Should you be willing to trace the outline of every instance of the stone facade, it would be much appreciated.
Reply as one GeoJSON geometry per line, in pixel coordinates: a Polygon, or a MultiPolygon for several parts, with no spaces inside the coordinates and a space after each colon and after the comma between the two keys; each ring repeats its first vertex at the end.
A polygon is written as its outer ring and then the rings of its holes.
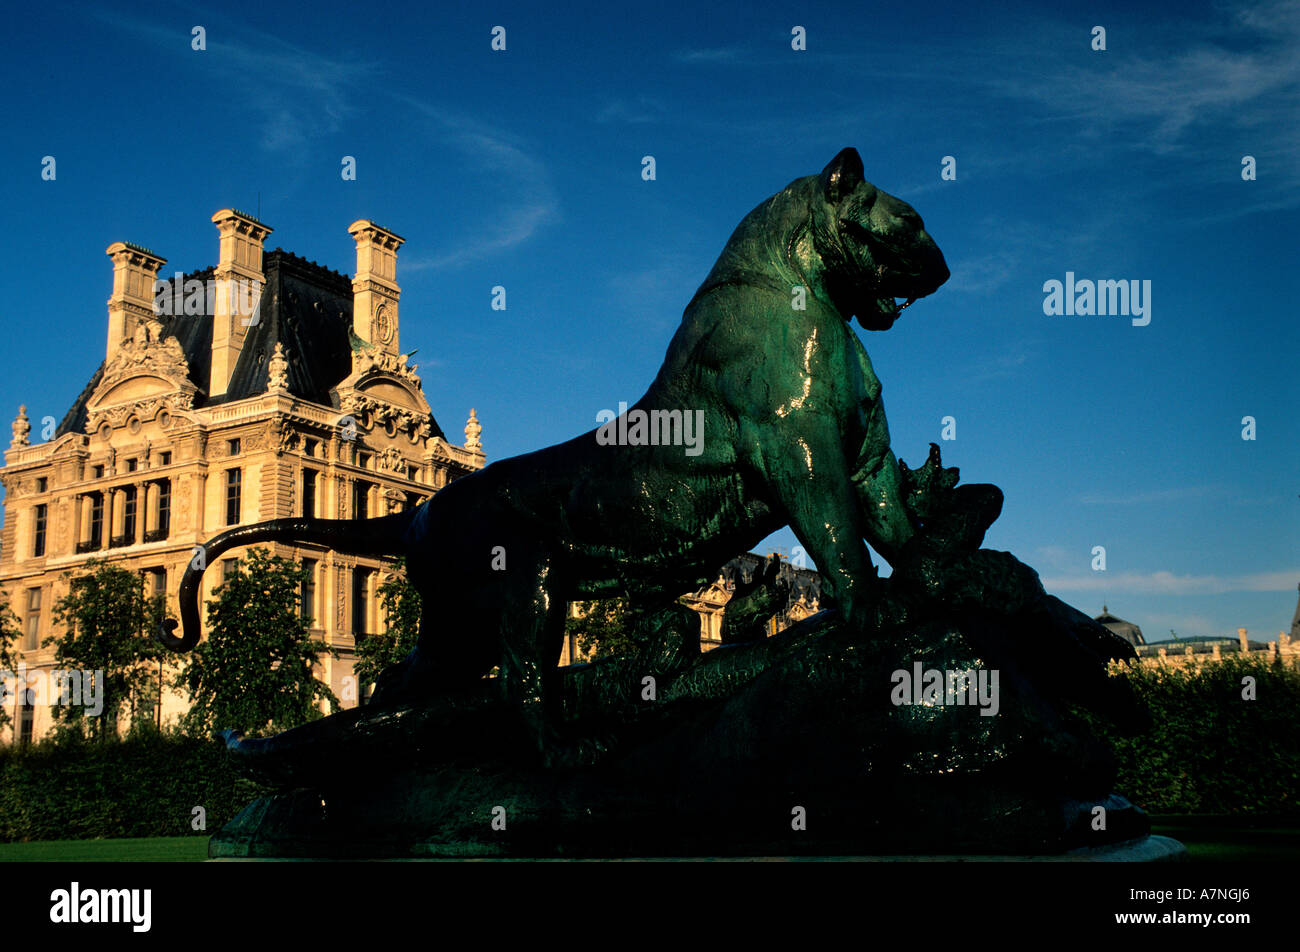
{"type": "MultiPolygon", "coordinates": [[[[281,250],[263,251],[270,227],[241,212],[226,208],[212,217],[219,234],[218,265],[203,272],[163,278],[165,259],[140,246],[118,241],[106,250],[114,265],[105,360],[48,441],[34,445],[25,409],[21,407],[0,475],[6,515],[0,541],[0,583],[20,621],[19,655],[35,685],[52,666],[54,650],[39,643],[63,632],[53,624],[53,607],[69,588],[64,575],[95,557],[146,575],[146,594],[163,591],[174,615],[178,582],[196,547],[229,526],[300,514],[339,519],[379,515],[417,504],[457,478],[484,466],[480,422],[472,412],[465,446],[449,443],[431,413],[417,370],[400,350],[395,256],[404,239],[369,220],[356,221],[347,229],[356,246],[357,273],[352,279],[281,250]]],[[[336,554],[310,546],[272,546],[275,553],[305,562],[313,581],[303,592],[313,635],[342,653],[321,663],[317,674],[350,707],[358,692],[346,683],[357,638],[383,629],[375,592],[392,568],[381,560],[336,554]]],[[[17,693],[9,739],[39,737],[49,729],[52,714],[44,698],[29,707],[17,693]]],[[[172,722],[186,709],[187,699],[171,694],[163,699],[161,719],[172,722]]],[[[205,574],[204,602],[222,579],[219,565],[205,574]]]]}
{"type": "MultiPolygon", "coordinates": [[[[700,643],[702,651],[708,651],[722,644],[721,622],[738,581],[749,582],[764,564],[765,558],[754,553],[748,553],[732,560],[723,567],[716,580],[698,591],[684,595],[681,601],[700,615],[700,643]]],[[[769,619],[767,625],[769,637],[816,613],[820,607],[820,577],[816,572],[783,562],[780,570],[782,578],[790,585],[790,595],[784,610],[769,619]]],[[[584,654],[580,649],[576,634],[565,637],[560,663],[564,665],[590,660],[590,653],[584,654]]],[[[569,612],[575,619],[583,616],[583,604],[571,603],[569,612]]]]}
{"type": "Polygon", "coordinates": [[[1110,614],[1106,606],[1095,620],[1134,645],[1138,664],[1145,666],[1163,666],[1186,667],[1221,661],[1225,656],[1236,655],[1259,657],[1290,664],[1300,664],[1300,605],[1298,605],[1295,618],[1292,623],[1292,635],[1280,631],[1277,640],[1264,642],[1249,639],[1247,629],[1238,627],[1236,638],[1216,637],[1197,637],[1150,643],[1146,641],[1139,626],[1110,614]]]}

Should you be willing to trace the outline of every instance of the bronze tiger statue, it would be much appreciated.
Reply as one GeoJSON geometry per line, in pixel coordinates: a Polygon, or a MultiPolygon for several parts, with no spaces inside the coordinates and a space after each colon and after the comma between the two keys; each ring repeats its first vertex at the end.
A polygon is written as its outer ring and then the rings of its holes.
{"type": "MultiPolygon", "coordinates": [[[[230,548],[262,542],[310,543],[353,554],[401,556],[424,605],[418,647],[380,677],[373,703],[417,703],[420,698],[467,688],[498,664],[505,690],[550,763],[564,759],[548,710],[569,601],[623,595],[639,602],[669,601],[712,580],[723,563],[788,524],[823,576],[823,598],[866,630],[877,584],[867,542],[893,564],[915,532],[890,444],[879,382],[849,319],[870,330],[887,330],[911,302],[931,294],[950,277],[944,258],[913,207],[867,182],[858,152],[848,147],[819,174],[797,179],[745,216],[688,306],[653,385],[626,415],[645,414],[662,438],[610,444],[614,423],[537,452],[502,460],[452,482],[415,510],[368,520],[279,519],[224,531],[205,546],[207,563],[230,548]],[[683,447],[678,420],[698,421],[696,446],[683,447]]],[[[190,567],[180,585],[182,636],[171,621],[159,635],[167,646],[184,651],[198,643],[200,568],[190,567]]]]}

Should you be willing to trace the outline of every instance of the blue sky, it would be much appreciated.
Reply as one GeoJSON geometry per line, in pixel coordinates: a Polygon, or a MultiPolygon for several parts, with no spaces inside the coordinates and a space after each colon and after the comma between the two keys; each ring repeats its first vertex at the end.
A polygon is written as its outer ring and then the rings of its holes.
{"type": "MultiPolygon", "coordinates": [[[[59,4],[27,9],[2,39],[7,92],[4,174],[2,412],[61,417],[103,357],[112,241],[133,240],[168,258],[167,273],[212,265],[218,249],[211,214],[229,205],[257,213],[276,230],[268,242],[350,274],[355,258],[347,224],[370,217],[407,238],[398,259],[403,350],[415,349],[435,417],[454,439],[475,406],[490,461],[552,444],[594,427],[598,411],[638,399],[653,378],[685,305],[743,215],[794,178],[817,172],[844,145],[859,148],[870,180],[918,208],[954,275],[885,333],[860,332],[881,379],[896,454],[918,466],[946,416],[956,417],[958,438],[941,446],[966,481],[999,484],[1007,501],[986,542],[1037,567],[1049,590],[1093,615],[1105,604],[1153,638],[1249,632],[1265,640],[1289,626],[1300,580],[1300,446],[1296,242],[1300,184],[1300,20],[1298,4],[1122,4],[951,6],[742,2],[683,12],[641,6],[496,4],[488,12],[321,3],[283,13],[271,5],[59,4]],[[1151,324],[1138,328],[1126,317],[1044,315],[1043,283],[1076,277],[1151,281],[1151,324]],[[507,287],[507,311],[490,309],[492,286],[507,287]],[[641,180],[641,156],[656,157],[657,180],[641,180]],[[506,52],[489,49],[494,25],[506,27],[506,52]],[[956,181],[940,180],[942,157],[956,158],[956,181]],[[342,156],[356,157],[357,180],[341,179],[342,156]],[[793,26],[806,27],[807,50],[791,50],[793,26]],[[207,50],[191,50],[192,26],[205,27],[207,50]],[[1093,26],[1106,27],[1106,51],[1091,50],[1093,26]],[[1257,180],[1242,180],[1242,156],[1255,156],[1257,180]],[[1106,546],[1106,572],[1091,570],[1095,545],[1106,546]],[[43,156],[56,157],[57,179],[41,180],[43,156]],[[1242,417],[1256,418],[1256,440],[1242,440],[1242,417]]],[[[788,530],[769,539],[769,548],[796,544],[788,530]]]]}

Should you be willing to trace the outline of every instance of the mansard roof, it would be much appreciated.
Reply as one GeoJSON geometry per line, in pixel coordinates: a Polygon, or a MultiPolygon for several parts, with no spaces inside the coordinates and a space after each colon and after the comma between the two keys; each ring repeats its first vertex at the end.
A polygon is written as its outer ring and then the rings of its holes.
{"type": "Polygon", "coordinates": [[[1141,630],[1140,626],[1109,613],[1108,608],[1103,605],[1103,612],[1093,619],[1135,646],[1142,646],[1147,644],[1141,630]]]}
{"type": "MultiPolygon", "coordinates": [[[[820,575],[812,570],[800,568],[783,559],[779,570],[780,576],[790,584],[790,595],[787,610],[803,596],[811,601],[820,598],[820,575]]],[[[754,553],[745,553],[734,558],[724,565],[721,570],[722,577],[729,582],[750,582],[766,563],[766,558],[754,553]]]]}
{"type": "MultiPolygon", "coordinates": [[[[268,362],[277,343],[282,344],[288,367],[288,389],[292,394],[320,405],[332,406],[330,391],[351,374],[353,290],[350,277],[280,248],[264,253],[263,270],[266,282],[256,323],[248,329],[226,393],[209,398],[212,351],[213,320],[205,302],[203,315],[161,316],[163,339],[176,338],[189,365],[189,378],[199,391],[194,400],[195,409],[246,399],[265,393],[268,388],[268,362]]],[[[105,371],[102,363],[60,423],[56,435],[83,431],[87,421],[87,404],[105,371]]],[[[207,281],[214,275],[214,268],[183,275],[183,280],[207,281]]],[[[446,438],[436,423],[430,418],[434,436],[446,438]]]]}

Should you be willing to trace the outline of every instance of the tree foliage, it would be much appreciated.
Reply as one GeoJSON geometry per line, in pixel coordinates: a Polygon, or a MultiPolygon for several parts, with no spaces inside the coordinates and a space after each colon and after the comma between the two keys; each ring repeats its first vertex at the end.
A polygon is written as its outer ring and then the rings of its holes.
{"type": "Polygon", "coordinates": [[[176,684],[188,690],[192,704],[183,724],[190,733],[207,733],[217,729],[235,729],[250,735],[274,733],[294,727],[321,716],[318,703],[326,701],[333,712],[341,705],[329,688],[314,677],[313,668],[322,654],[334,654],[323,642],[312,641],[298,610],[301,588],[306,572],[297,562],[273,555],[263,548],[254,548],[234,564],[218,594],[207,602],[208,637],[194,649],[176,684]]]}
{"type": "Polygon", "coordinates": [[[355,650],[354,673],[360,685],[373,684],[385,668],[404,659],[417,644],[421,611],[421,600],[418,592],[405,575],[403,562],[399,561],[392,576],[378,588],[377,592],[386,622],[385,631],[363,638],[355,650]]]}
{"type": "Polygon", "coordinates": [[[579,617],[573,617],[572,612],[566,620],[566,636],[576,636],[579,651],[583,657],[598,658],[630,655],[638,650],[638,643],[634,635],[635,616],[625,598],[608,598],[580,603],[579,617]]]}
{"type": "Polygon", "coordinates": [[[129,711],[133,724],[137,719],[152,723],[159,692],[159,663],[165,651],[152,636],[165,608],[162,596],[146,599],[143,578],[137,573],[93,559],[86,564],[87,573],[71,578],[69,591],[54,607],[55,622],[68,626],[62,636],[50,636],[42,644],[55,646],[55,668],[90,672],[95,684],[82,683],[82,697],[102,695],[102,709],[97,717],[89,704],[57,704],[52,708],[54,715],[76,732],[88,728],[90,735],[102,740],[116,735],[119,719],[124,709],[129,711]]]}
{"type": "Polygon", "coordinates": [[[1300,711],[1300,667],[1293,663],[1229,654],[1218,662],[1208,661],[1194,666],[1142,665],[1126,673],[1138,697],[1151,711],[1154,726],[1148,734],[1121,737],[1100,720],[1084,715],[1110,742],[1117,756],[1119,772],[1116,789],[1150,812],[1172,814],[1300,813],[1300,732],[1294,728],[1300,711]]]}
{"type": "Polygon", "coordinates": [[[12,719],[8,713],[11,697],[7,692],[16,689],[16,683],[6,678],[5,674],[12,674],[17,668],[17,656],[12,647],[20,633],[18,619],[11,609],[7,594],[0,590],[0,730],[10,724],[12,719]]]}

